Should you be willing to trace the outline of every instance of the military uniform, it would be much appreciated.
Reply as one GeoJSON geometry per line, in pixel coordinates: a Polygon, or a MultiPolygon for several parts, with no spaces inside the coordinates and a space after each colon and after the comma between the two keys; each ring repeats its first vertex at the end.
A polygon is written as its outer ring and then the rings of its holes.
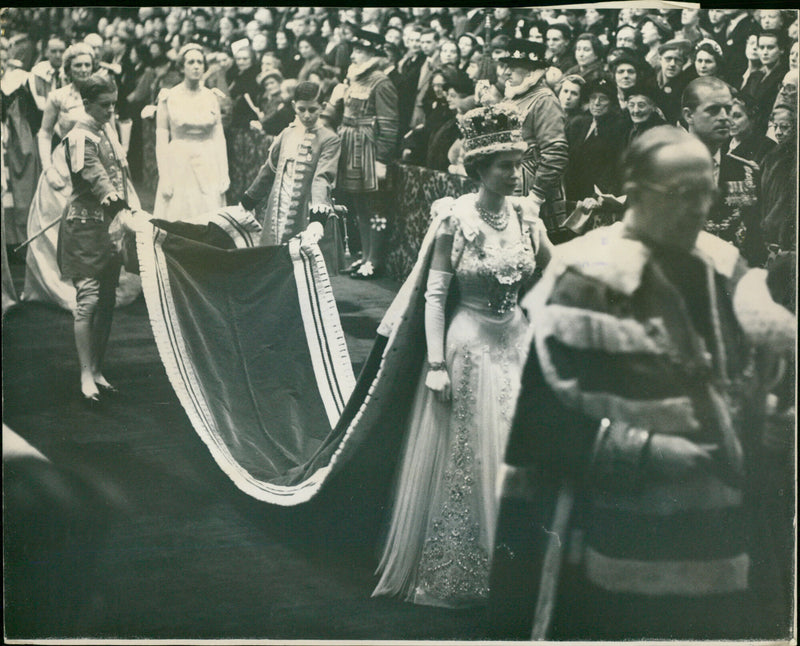
{"type": "Polygon", "coordinates": [[[565,117],[557,98],[548,85],[544,75],[528,89],[510,100],[515,106],[523,119],[521,130],[523,138],[528,145],[528,149],[524,154],[522,164],[523,194],[533,193],[545,201],[541,206],[540,216],[550,233],[561,227],[566,216],[563,183],[563,176],[568,160],[568,144],[565,133],[565,117]]]}
{"type": "Polygon", "coordinates": [[[718,185],[719,193],[706,221],[705,230],[737,246],[751,265],[761,265],[766,260],[766,251],[760,229],[761,219],[759,200],[760,172],[756,163],[728,152],[722,152],[720,157],[718,185]]]}

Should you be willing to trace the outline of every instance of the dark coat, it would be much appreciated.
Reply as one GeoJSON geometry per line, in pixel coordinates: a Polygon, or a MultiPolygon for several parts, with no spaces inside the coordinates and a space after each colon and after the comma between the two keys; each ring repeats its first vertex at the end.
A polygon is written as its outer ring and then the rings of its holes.
{"type": "Polygon", "coordinates": [[[762,169],[761,192],[763,218],[762,229],[766,244],[777,244],[781,251],[796,250],[797,192],[797,167],[796,140],[790,140],[779,145],[764,157],[762,169]]]}
{"type": "Polygon", "coordinates": [[[587,139],[587,135],[594,119],[589,113],[577,118],[570,123],[570,128],[566,133],[569,146],[569,160],[564,176],[565,192],[567,200],[572,201],[594,196],[594,185],[598,186],[603,192],[618,195],[620,190],[620,181],[618,173],[618,164],[626,139],[628,127],[625,118],[618,112],[612,111],[599,118],[596,131],[587,139]]]}
{"type": "Polygon", "coordinates": [[[749,78],[742,91],[753,99],[758,106],[759,112],[754,124],[755,132],[764,135],[767,130],[772,109],[780,88],[783,78],[788,70],[788,65],[780,61],[767,75],[763,69],[753,73],[749,78]]]}

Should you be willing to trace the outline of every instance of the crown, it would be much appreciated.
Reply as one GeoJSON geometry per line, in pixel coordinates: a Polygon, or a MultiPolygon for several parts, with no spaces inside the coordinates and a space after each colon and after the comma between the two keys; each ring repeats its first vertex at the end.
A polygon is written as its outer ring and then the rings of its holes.
{"type": "Polygon", "coordinates": [[[458,123],[464,142],[463,147],[465,159],[480,154],[499,152],[509,150],[527,150],[527,144],[523,141],[520,129],[520,115],[513,104],[505,102],[491,106],[472,109],[459,118],[458,123]]]}

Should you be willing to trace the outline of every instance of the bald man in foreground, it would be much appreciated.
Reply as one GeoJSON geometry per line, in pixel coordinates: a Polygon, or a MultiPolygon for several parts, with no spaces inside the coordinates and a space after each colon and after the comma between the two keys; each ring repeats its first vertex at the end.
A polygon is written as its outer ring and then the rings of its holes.
{"type": "Polygon", "coordinates": [[[571,640],[678,639],[742,639],[759,635],[758,604],[753,602],[751,552],[756,528],[747,500],[749,468],[760,441],[765,394],[762,375],[752,369],[752,349],[758,344],[776,352],[793,353],[795,317],[771,300],[763,280],[741,280],[752,274],[734,246],[702,230],[716,190],[711,157],[704,143],[684,131],[666,125],[649,130],[631,145],[623,167],[628,206],[622,222],[596,230],[561,247],[539,284],[522,302],[532,322],[530,350],[507,450],[491,580],[490,620],[498,638],[571,640]]]}

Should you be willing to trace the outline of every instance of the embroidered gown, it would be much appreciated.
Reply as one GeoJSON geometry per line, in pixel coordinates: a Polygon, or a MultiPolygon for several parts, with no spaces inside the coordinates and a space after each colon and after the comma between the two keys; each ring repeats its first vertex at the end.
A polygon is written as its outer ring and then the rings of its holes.
{"type": "MultiPolygon", "coordinates": [[[[531,277],[535,268],[533,240],[539,240],[545,228],[539,219],[532,233],[513,212],[508,227],[499,234],[482,221],[474,206],[477,194],[468,194],[452,202],[452,211],[443,220],[437,235],[454,235],[452,259],[455,274],[450,296],[456,286],[457,299],[448,318],[445,345],[446,363],[452,386],[452,402],[440,403],[424,384],[427,366],[423,367],[409,420],[390,527],[378,571],[382,575],[373,595],[397,595],[414,603],[451,607],[481,604],[488,595],[489,557],[497,513],[495,484],[514,410],[521,370],[525,357],[527,320],[518,304],[518,293],[523,282],[531,277]]],[[[524,202],[508,200],[507,206],[520,215],[524,202]]]]}
{"type": "MultiPolygon", "coordinates": [[[[76,303],[76,293],[72,280],[62,278],[58,266],[56,253],[60,225],[55,225],[30,243],[27,250],[25,279],[22,300],[51,302],[65,309],[74,310],[76,303]]],[[[27,231],[29,237],[34,235],[62,216],[72,193],[70,175],[62,145],[58,145],[52,152],[52,162],[49,168],[41,174],[29,211],[27,231]]],[[[55,117],[54,134],[62,141],[79,119],[86,118],[80,93],[72,83],[51,92],[48,98],[43,125],[48,121],[48,114],[55,117]]],[[[122,270],[117,291],[117,306],[131,303],[141,291],[140,277],[122,270]]],[[[139,203],[134,188],[128,176],[129,205],[138,209],[139,203]]],[[[127,170],[127,160],[119,147],[120,161],[127,170]]],[[[108,136],[118,142],[112,126],[108,136]]]]}
{"type": "Polygon", "coordinates": [[[159,115],[166,115],[169,133],[169,141],[163,150],[157,150],[159,174],[159,186],[157,190],[153,217],[170,221],[191,221],[193,216],[204,216],[226,206],[225,193],[228,187],[228,166],[225,140],[222,128],[219,103],[213,91],[203,87],[196,91],[188,91],[182,83],[160,94],[158,105],[159,115]],[[172,185],[172,195],[167,199],[161,192],[161,181],[169,181],[172,185]]]}

